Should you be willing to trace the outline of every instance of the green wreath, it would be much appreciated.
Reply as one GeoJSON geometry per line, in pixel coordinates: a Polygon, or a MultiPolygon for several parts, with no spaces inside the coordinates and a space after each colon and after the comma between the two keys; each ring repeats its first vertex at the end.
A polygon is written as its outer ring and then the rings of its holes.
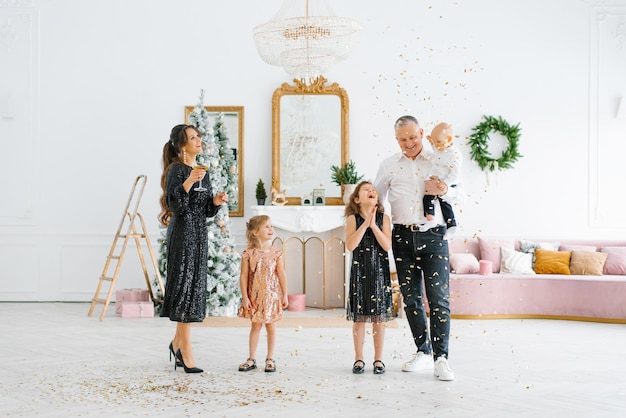
{"type": "Polygon", "coordinates": [[[476,161],[482,170],[488,169],[490,171],[507,169],[511,168],[513,163],[523,156],[519,153],[518,148],[520,133],[519,124],[512,126],[503,120],[501,116],[497,118],[483,115],[484,121],[473,128],[474,133],[470,135],[469,140],[471,147],[471,158],[476,161]],[[487,144],[490,131],[498,132],[507,138],[508,142],[508,146],[499,158],[493,158],[487,149],[487,144]]]}

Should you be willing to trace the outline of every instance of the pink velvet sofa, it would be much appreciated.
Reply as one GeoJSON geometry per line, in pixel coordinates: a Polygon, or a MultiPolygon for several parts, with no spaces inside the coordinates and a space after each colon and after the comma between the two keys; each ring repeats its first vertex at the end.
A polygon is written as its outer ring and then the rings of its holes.
{"type": "Polygon", "coordinates": [[[451,270],[450,283],[451,313],[454,318],[543,318],[626,323],[626,241],[521,239],[509,238],[455,237],[449,241],[451,270]],[[551,257],[561,258],[555,275],[550,268],[542,270],[551,257]],[[590,259],[595,263],[590,267],[585,265],[590,259]],[[481,266],[486,274],[480,274],[481,266]],[[567,267],[569,271],[559,270],[567,267]],[[541,274],[534,273],[536,268],[541,274]]]}

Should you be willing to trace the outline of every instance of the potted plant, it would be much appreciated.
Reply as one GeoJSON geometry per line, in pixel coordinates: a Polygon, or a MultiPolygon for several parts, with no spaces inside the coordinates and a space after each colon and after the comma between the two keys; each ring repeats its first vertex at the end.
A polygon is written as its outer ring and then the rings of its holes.
{"type": "Polygon", "coordinates": [[[354,162],[351,160],[341,167],[334,165],[331,166],[331,179],[333,183],[343,188],[342,189],[344,203],[348,203],[347,202],[356,185],[364,176],[358,173],[354,162]]]}
{"type": "Polygon", "coordinates": [[[267,197],[267,193],[263,182],[260,178],[256,185],[256,191],[255,193],[258,205],[264,205],[267,197]]]}

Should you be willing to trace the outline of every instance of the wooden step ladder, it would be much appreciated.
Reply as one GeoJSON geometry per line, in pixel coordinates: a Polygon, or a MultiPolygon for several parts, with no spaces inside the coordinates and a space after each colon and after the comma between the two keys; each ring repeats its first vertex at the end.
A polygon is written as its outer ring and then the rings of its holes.
{"type": "Polygon", "coordinates": [[[162,299],[155,298],[141,247],[141,239],[144,239],[147,246],[160,289],[161,295],[165,295],[165,291],[148,233],[142,215],[137,211],[145,188],[147,175],[139,175],[135,180],[121,220],[108,255],[91,304],[88,315],[92,317],[96,304],[104,304],[99,320],[103,320],[107,309],[110,302],[129,240],[134,239],[152,302],[162,303],[162,299]],[[99,297],[105,282],[110,283],[105,299],[99,297]],[[141,228],[139,233],[135,225],[135,219],[139,219],[141,228]],[[113,269],[113,273],[109,274],[109,269],[113,269]],[[126,232],[122,233],[124,227],[126,232]]]}

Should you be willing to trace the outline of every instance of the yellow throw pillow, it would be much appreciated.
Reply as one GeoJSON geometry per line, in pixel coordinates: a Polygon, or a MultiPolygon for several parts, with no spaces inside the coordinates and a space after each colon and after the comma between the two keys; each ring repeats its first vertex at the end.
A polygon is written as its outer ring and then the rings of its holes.
{"type": "Polygon", "coordinates": [[[587,251],[579,251],[573,250],[571,256],[571,262],[570,266],[571,274],[580,275],[595,275],[599,276],[603,274],[604,265],[608,256],[607,253],[587,251]]]}
{"type": "Polygon", "coordinates": [[[571,275],[570,268],[569,269],[570,264],[571,252],[567,251],[554,251],[537,248],[535,251],[536,261],[535,259],[534,271],[538,274],[558,274],[571,275]]]}

